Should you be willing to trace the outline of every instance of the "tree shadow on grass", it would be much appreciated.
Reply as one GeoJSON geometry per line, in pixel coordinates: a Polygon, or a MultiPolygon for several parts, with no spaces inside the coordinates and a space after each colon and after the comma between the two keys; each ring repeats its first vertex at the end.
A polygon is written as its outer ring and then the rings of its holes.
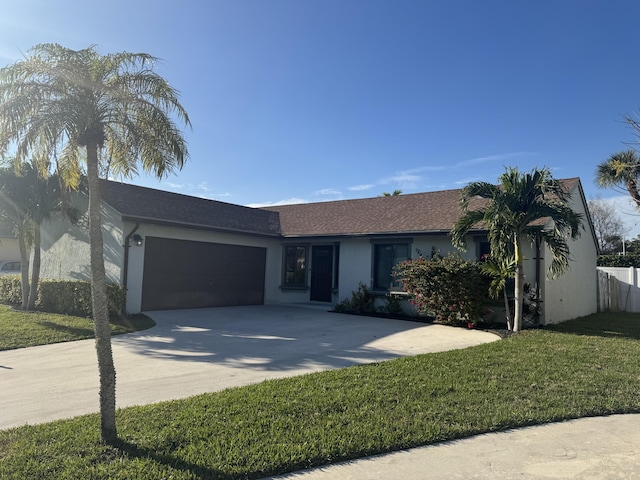
{"type": "Polygon", "coordinates": [[[77,337],[78,339],[85,338],[92,338],[94,335],[94,329],[91,327],[84,327],[61,325],[61,324],[48,321],[43,321],[38,323],[48,329],[53,331],[60,332],[67,334],[73,337],[77,337]]]}
{"type": "Polygon", "coordinates": [[[228,475],[221,471],[200,465],[194,464],[167,454],[160,454],[153,450],[139,446],[121,439],[118,439],[114,446],[116,448],[125,454],[128,458],[150,459],[159,464],[164,465],[173,469],[178,470],[192,474],[195,478],[206,479],[213,479],[232,478],[228,475]]]}
{"type": "Polygon", "coordinates": [[[613,313],[602,313],[591,315],[573,320],[554,325],[545,326],[546,330],[562,333],[584,336],[593,336],[609,338],[615,338],[640,339],[640,314],[636,313],[620,312],[613,313]]]}

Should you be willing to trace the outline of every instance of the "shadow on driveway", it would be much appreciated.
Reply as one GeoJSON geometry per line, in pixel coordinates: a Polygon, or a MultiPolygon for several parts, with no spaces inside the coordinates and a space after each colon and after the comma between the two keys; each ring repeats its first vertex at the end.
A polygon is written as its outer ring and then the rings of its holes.
{"type": "MultiPolygon", "coordinates": [[[[267,379],[296,375],[407,356],[466,347],[497,340],[497,336],[486,332],[411,322],[331,313],[313,308],[278,306],[253,306],[153,312],[147,313],[158,324],[149,330],[112,337],[113,353],[117,376],[117,407],[154,403],[261,382],[267,379]]],[[[29,423],[39,423],[98,411],[98,374],[94,339],[0,352],[0,383],[3,387],[0,397],[0,429],[29,423]]]]}
{"type": "Polygon", "coordinates": [[[373,317],[357,316],[333,313],[312,308],[280,306],[251,306],[172,311],[146,312],[158,325],[151,330],[113,339],[118,343],[129,347],[140,355],[164,360],[215,363],[228,367],[272,371],[288,371],[315,365],[325,369],[338,368],[360,363],[367,363],[420,353],[462,348],[495,339],[493,335],[483,332],[435,325],[373,317]]]}

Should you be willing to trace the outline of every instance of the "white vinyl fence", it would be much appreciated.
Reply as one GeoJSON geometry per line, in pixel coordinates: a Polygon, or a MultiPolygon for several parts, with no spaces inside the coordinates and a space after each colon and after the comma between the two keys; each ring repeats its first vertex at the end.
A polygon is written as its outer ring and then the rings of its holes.
{"type": "Polygon", "coordinates": [[[639,273],[637,268],[633,267],[597,267],[598,281],[598,311],[602,312],[613,311],[640,312],[640,296],[639,273]]]}

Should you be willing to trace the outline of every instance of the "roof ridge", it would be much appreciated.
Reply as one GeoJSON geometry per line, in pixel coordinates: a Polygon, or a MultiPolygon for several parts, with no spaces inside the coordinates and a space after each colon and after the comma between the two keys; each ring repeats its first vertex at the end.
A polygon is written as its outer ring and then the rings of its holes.
{"type": "MultiPolygon", "coordinates": [[[[273,209],[277,209],[281,207],[298,207],[302,205],[307,205],[330,204],[346,202],[358,202],[371,201],[381,199],[395,199],[419,196],[433,195],[438,194],[450,194],[453,192],[461,192],[464,187],[460,188],[452,188],[440,190],[433,190],[421,192],[403,193],[399,195],[391,195],[387,196],[381,195],[376,196],[334,200],[324,200],[277,205],[271,205],[257,208],[268,210],[273,209]]],[[[580,181],[580,177],[571,177],[567,178],[556,179],[560,182],[580,181]]]]}
{"type": "Polygon", "coordinates": [[[114,184],[123,186],[130,188],[158,192],[159,194],[177,196],[192,200],[199,200],[227,205],[234,207],[239,207],[253,210],[257,210],[257,208],[235,203],[227,202],[215,199],[211,199],[188,194],[170,191],[152,187],[145,186],[114,180],[100,179],[100,181],[109,184],[114,184]]]}

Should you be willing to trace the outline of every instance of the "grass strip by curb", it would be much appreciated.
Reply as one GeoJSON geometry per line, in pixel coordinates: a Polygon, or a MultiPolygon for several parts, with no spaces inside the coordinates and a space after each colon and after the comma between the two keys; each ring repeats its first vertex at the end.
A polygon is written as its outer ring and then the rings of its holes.
{"type": "Polygon", "coordinates": [[[45,478],[140,479],[224,479],[257,478],[364,456],[505,429],[586,416],[640,412],[640,315],[598,315],[570,322],[551,330],[528,331],[500,341],[462,350],[425,355],[278,380],[182,400],[120,410],[117,417],[121,444],[114,448],[98,443],[99,419],[95,414],[43,425],[0,431],[0,478],[15,479],[45,478]]]}

